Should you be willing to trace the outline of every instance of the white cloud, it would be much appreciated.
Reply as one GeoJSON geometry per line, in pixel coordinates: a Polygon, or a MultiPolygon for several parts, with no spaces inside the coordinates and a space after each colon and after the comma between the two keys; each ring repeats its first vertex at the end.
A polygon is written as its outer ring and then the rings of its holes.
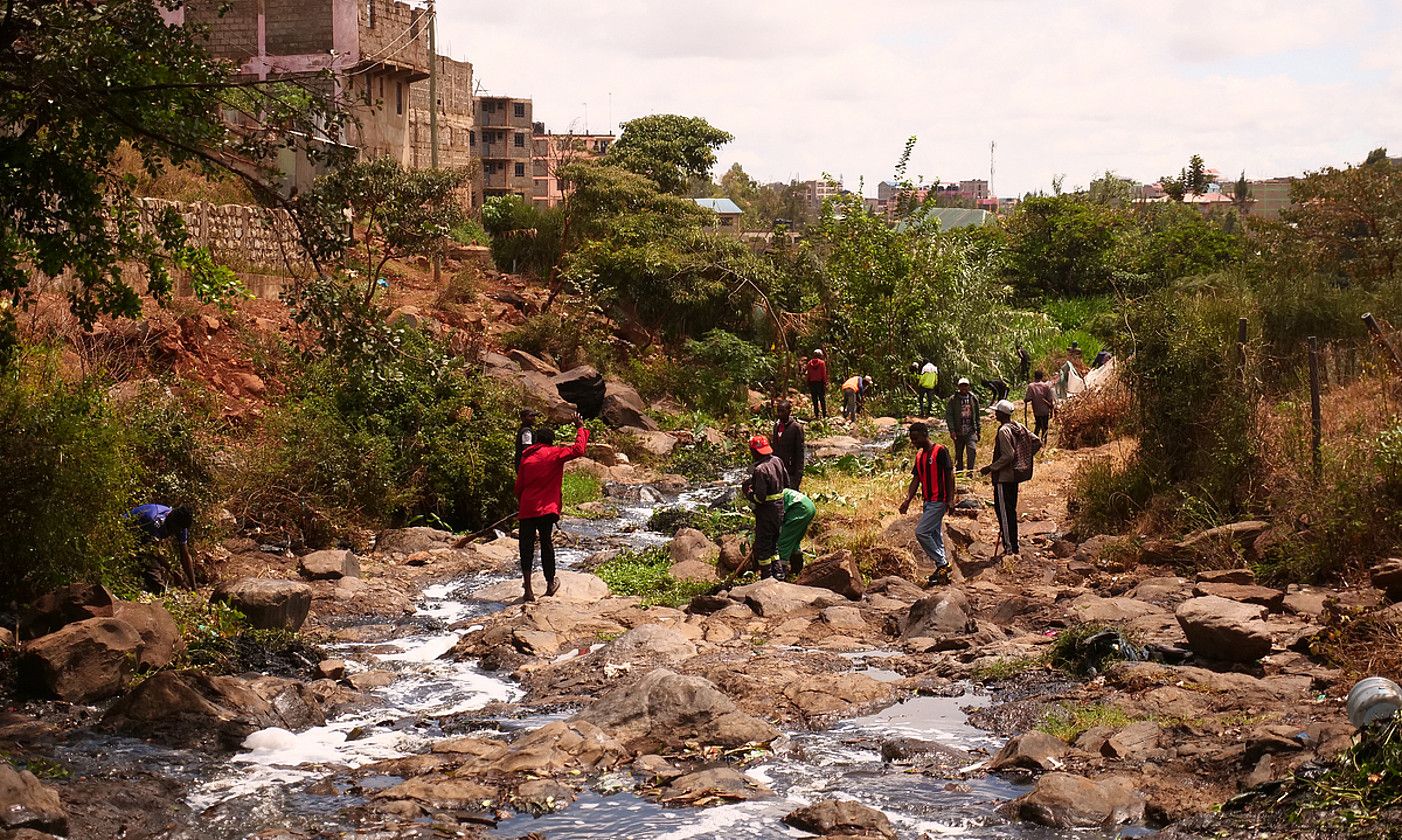
{"type": "Polygon", "coordinates": [[[610,95],[614,122],[657,111],[700,115],[737,136],[721,153],[722,167],[737,160],[762,181],[840,173],[852,187],[865,175],[868,191],[889,171],[909,134],[921,136],[910,172],[949,180],[987,175],[990,140],[999,142],[995,189],[1002,195],[1046,187],[1058,172],[1079,185],[1106,169],[1147,180],[1178,169],[1194,151],[1223,171],[1269,176],[1357,159],[1376,145],[1402,146],[1402,113],[1394,106],[1402,89],[1402,38],[1382,0],[1341,0],[1331,3],[1266,0],[1044,3],[1039,0],[797,0],[678,2],[674,0],[544,0],[512,5],[440,0],[440,39],[453,55],[473,61],[480,84],[492,92],[532,96],[537,117],[552,126],[584,128],[585,102],[591,130],[608,128],[610,95]]]}

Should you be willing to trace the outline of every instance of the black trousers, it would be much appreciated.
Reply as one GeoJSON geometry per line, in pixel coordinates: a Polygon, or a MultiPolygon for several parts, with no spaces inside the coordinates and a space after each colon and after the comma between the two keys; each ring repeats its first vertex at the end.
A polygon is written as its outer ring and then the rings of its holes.
{"type": "Polygon", "coordinates": [[[935,409],[936,402],[935,389],[918,388],[918,397],[919,403],[918,412],[921,417],[930,417],[935,409]]]}
{"type": "Polygon", "coordinates": [[[536,544],[539,537],[541,565],[547,583],[555,578],[555,557],[552,536],[553,525],[559,520],[558,515],[550,514],[545,516],[520,519],[518,540],[520,551],[520,559],[523,576],[528,579],[533,571],[536,544]]]}
{"type": "Polygon", "coordinates": [[[1019,485],[1015,482],[995,482],[993,486],[994,490],[994,504],[1005,553],[1012,554],[1020,553],[1018,530],[1018,521],[1017,506],[1019,485]]]}
{"type": "Polygon", "coordinates": [[[755,521],[754,556],[757,563],[762,565],[773,561],[778,552],[778,543],[784,515],[783,501],[779,500],[756,505],[754,512],[755,521]]]}
{"type": "Polygon", "coordinates": [[[809,390],[813,405],[814,415],[817,417],[826,417],[827,413],[826,396],[826,383],[808,382],[809,390]]]}
{"type": "Polygon", "coordinates": [[[1034,415],[1034,433],[1045,442],[1049,428],[1050,415],[1034,415]]]}
{"type": "Polygon", "coordinates": [[[975,466],[977,446],[977,440],[971,436],[954,438],[954,471],[974,470],[975,466]]]}

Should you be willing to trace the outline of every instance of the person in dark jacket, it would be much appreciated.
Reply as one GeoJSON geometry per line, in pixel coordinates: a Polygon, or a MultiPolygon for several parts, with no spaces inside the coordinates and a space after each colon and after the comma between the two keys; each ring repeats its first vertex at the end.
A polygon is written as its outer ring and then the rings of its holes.
{"type": "Polygon", "coordinates": [[[784,492],[789,482],[787,471],[782,461],[774,455],[769,441],[763,434],[750,438],[749,445],[753,460],[751,473],[742,486],[743,492],[754,506],[755,532],[752,555],[761,572],[762,577],[774,576],[782,580],[785,576],[784,566],[778,555],[778,545],[784,517],[784,492]]]}
{"type": "Polygon", "coordinates": [[[966,378],[960,378],[957,385],[958,390],[947,402],[946,420],[949,433],[954,443],[954,461],[955,469],[961,471],[972,471],[975,466],[977,445],[979,441],[981,417],[980,406],[977,396],[972,392],[970,381],[966,378]]]}
{"type": "Polygon", "coordinates": [[[1010,386],[1006,381],[996,377],[994,378],[981,380],[981,384],[991,392],[993,402],[997,402],[1006,399],[1010,391],[1010,386]]]}
{"type": "Polygon", "coordinates": [[[516,446],[515,461],[516,469],[519,471],[523,455],[526,449],[534,443],[534,431],[537,415],[534,410],[527,408],[520,411],[520,419],[516,436],[516,446]]]}
{"type": "Polygon", "coordinates": [[[1019,362],[1019,381],[1023,383],[1028,383],[1031,370],[1031,355],[1023,345],[1019,344],[1016,349],[1019,362]]]}
{"type": "Polygon", "coordinates": [[[561,515],[563,470],[566,462],[584,456],[590,433],[576,414],[576,438],[573,446],[554,446],[554,431],[547,427],[536,430],[533,438],[535,442],[525,450],[513,489],[519,501],[518,511],[520,560],[523,577],[523,593],[525,602],[535,601],[532,578],[536,544],[539,540],[542,571],[547,585],[546,596],[557,595],[558,585],[556,581],[552,530],[561,515]]]}
{"type": "Polygon", "coordinates": [[[792,416],[792,406],[788,400],[781,400],[775,405],[776,421],[771,439],[775,455],[783,462],[788,473],[788,489],[799,490],[804,473],[805,455],[805,432],[801,423],[792,416]]]}
{"type": "Polygon", "coordinates": [[[1002,555],[1017,556],[1020,551],[1018,528],[1018,482],[1014,466],[1017,455],[1016,439],[1018,434],[1028,434],[1027,430],[1011,419],[1015,408],[1014,403],[1004,400],[994,406],[994,413],[1000,426],[996,434],[992,462],[980,469],[980,474],[990,476],[994,493],[994,507],[1000,530],[1002,555]]]}
{"type": "Polygon", "coordinates": [[[182,573],[185,583],[191,590],[197,586],[189,541],[194,519],[192,511],[184,506],[171,507],[156,503],[148,503],[137,506],[127,513],[127,520],[138,530],[142,542],[151,548],[150,566],[147,570],[149,582],[159,589],[165,586],[165,566],[169,565],[167,557],[155,546],[168,540],[174,545],[179,564],[177,571],[182,573]]]}

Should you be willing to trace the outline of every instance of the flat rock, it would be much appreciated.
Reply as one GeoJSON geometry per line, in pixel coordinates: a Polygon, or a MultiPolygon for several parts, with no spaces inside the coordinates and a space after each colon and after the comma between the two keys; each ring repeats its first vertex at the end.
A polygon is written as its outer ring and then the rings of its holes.
{"type": "Polygon", "coordinates": [[[988,767],[989,771],[996,771],[1010,769],[1023,769],[1043,771],[1058,769],[1061,765],[1061,759],[1067,751],[1067,745],[1060,739],[1039,730],[1031,730],[1008,741],[990,761],[988,767]]]}
{"type": "MultiPolygon", "coordinates": [[[[557,575],[559,590],[552,600],[579,603],[593,603],[608,597],[610,593],[607,584],[596,575],[564,570],[558,570],[557,575]]],[[[507,603],[518,601],[523,597],[523,587],[520,580],[510,580],[489,586],[475,592],[471,596],[474,600],[507,603]]],[[[532,580],[533,590],[538,599],[545,599],[546,583],[542,572],[536,572],[532,580]]]]}
{"type": "Polygon", "coordinates": [[[847,800],[825,799],[795,810],[784,817],[784,823],[802,831],[824,836],[835,836],[853,838],[885,838],[893,840],[897,837],[896,831],[884,813],[855,801],[847,800]]]}
{"type": "Polygon", "coordinates": [[[404,554],[411,554],[421,551],[429,551],[439,548],[447,548],[459,538],[451,532],[421,526],[407,528],[386,530],[380,533],[376,540],[376,550],[380,552],[388,552],[404,554]]]}
{"type": "Polygon", "coordinates": [[[1099,751],[1104,756],[1128,760],[1139,758],[1157,747],[1163,734],[1161,727],[1152,721],[1140,721],[1129,725],[1106,738],[1099,751]]]}
{"type": "Polygon", "coordinates": [[[299,571],[305,577],[315,580],[335,580],[345,577],[359,578],[360,574],[360,560],[352,551],[342,549],[316,551],[300,558],[299,571]]]}
{"type": "Polygon", "coordinates": [[[591,723],[610,733],[633,752],[644,753],[683,747],[688,742],[732,748],[754,743],[769,743],[780,733],[766,722],[743,712],[711,683],[700,677],[682,675],[665,668],[657,668],[635,683],[618,685],[576,716],[575,720],[591,723]]]}
{"type": "Polygon", "coordinates": [[[1179,606],[1175,614],[1192,650],[1205,658],[1236,662],[1252,662],[1270,653],[1273,644],[1269,629],[1263,619],[1266,608],[1213,596],[1205,596],[1188,600],[1179,606]]]}
{"type": "Polygon", "coordinates": [[[1283,591],[1255,585],[1217,582],[1201,582],[1194,587],[1194,595],[1199,596],[1214,596],[1265,607],[1269,612],[1282,612],[1285,595],[1283,591]]]}
{"type": "Polygon", "coordinates": [[[770,578],[750,584],[734,588],[729,591],[730,598],[746,603],[759,615],[766,618],[784,617],[803,610],[819,608],[845,602],[844,598],[827,589],[798,585],[770,578]]]}
{"type": "Polygon", "coordinates": [[[1118,824],[1141,821],[1144,815],[1146,801],[1128,778],[1112,777],[1095,781],[1065,773],[1056,772],[1041,775],[1032,791],[1004,806],[1003,811],[1013,818],[1060,829],[1083,828],[1111,828],[1118,824]]]}
{"type": "Polygon", "coordinates": [[[272,728],[294,731],[324,724],[326,720],[309,688],[301,682],[277,677],[253,677],[213,676],[193,671],[163,671],[152,675],[112,706],[103,719],[104,727],[136,737],[150,738],[171,746],[191,747],[203,745],[232,750],[238,748],[248,736],[257,731],[272,728]]]}
{"type": "Polygon", "coordinates": [[[865,587],[861,571],[856,560],[850,551],[842,550],[821,556],[806,565],[795,581],[796,585],[827,589],[850,600],[858,600],[862,597],[865,587]]]}
{"type": "Polygon", "coordinates": [[[676,629],[658,623],[649,623],[633,628],[606,645],[602,652],[610,662],[629,662],[653,664],[669,664],[679,662],[696,655],[698,649],[692,641],[676,629]]]}
{"type": "Polygon", "coordinates": [[[304,583],[288,580],[264,578],[244,578],[231,582],[219,584],[211,596],[211,600],[226,602],[243,613],[252,627],[259,629],[283,629],[293,631],[299,630],[309,613],[313,591],[304,583]]]}
{"type": "Polygon", "coordinates": [[[674,780],[660,795],[661,801],[670,803],[699,804],[715,800],[742,801],[769,793],[769,789],[735,769],[727,766],[719,766],[684,775],[674,780]]]}
{"type": "Polygon", "coordinates": [[[1163,614],[1164,610],[1157,605],[1127,597],[1102,598],[1092,593],[1087,593],[1078,597],[1070,604],[1069,609],[1080,621],[1090,623],[1123,623],[1154,614],[1163,614]]]}
{"type": "Polygon", "coordinates": [[[1200,583],[1222,583],[1242,585],[1252,585],[1256,583],[1255,575],[1252,569],[1243,567],[1230,569],[1201,571],[1195,577],[1195,582],[1200,583]]]}

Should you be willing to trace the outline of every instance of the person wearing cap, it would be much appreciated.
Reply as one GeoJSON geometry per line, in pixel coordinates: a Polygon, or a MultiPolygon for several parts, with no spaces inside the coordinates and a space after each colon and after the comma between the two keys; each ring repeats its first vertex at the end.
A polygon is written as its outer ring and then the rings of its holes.
{"type": "Polygon", "coordinates": [[[898,509],[901,514],[906,514],[918,491],[924,500],[921,518],[915,529],[916,540],[935,566],[927,585],[947,584],[950,579],[951,567],[945,551],[942,529],[944,516],[952,504],[954,488],[953,465],[948,449],[931,441],[926,423],[917,422],[911,425],[908,432],[911,443],[917,449],[913,473],[906,497],[898,509]]]}
{"type": "Polygon", "coordinates": [[[1003,553],[1007,555],[1020,554],[1017,518],[1018,482],[1014,466],[1017,453],[1017,434],[1031,435],[1026,429],[1011,419],[1016,407],[1011,401],[1001,400],[994,407],[994,413],[1000,425],[996,435],[992,462],[980,469],[980,473],[991,477],[994,494],[994,507],[1000,530],[1003,553]]]}
{"type": "Polygon", "coordinates": [[[980,438],[980,426],[981,410],[977,396],[972,392],[970,380],[964,376],[958,380],[956,393],[948,400],[946,407],[946,421],[949,433],[954,443],[954,464],[956,470],[972,472],[975,466],[977,445],[980,438]]]}
{"type": "Polygon", "coordinates": [[[554,446],[554,430],[547,426],[534,431],[532,444],[524,450],[513,490],[519,501],[518,516],[519,528],[518,543],[523,581],[523,601],[530,602],[535,600],[532,581],[535,550],[539,542],[542,571],[547,585],[546,596],[555,596],[558,590],[552,532],[562,512],[562,482],[565,463],[581,457],[586,453],[589,432],[580,416],[575,414],[576,436],[573,446],[554,446]]]}
{"type": "Polygon", "coordinates": [[[921,417],[930,417],[936,402],[936,395],[935,391],[938,380],[938,367],[927,359],[919,371],[917,382],[918,400],[918,412],[921,417]]]}
{"type": "Polygon", "coordinates": [[[784,572],[778,550],[780,534],[785,516],[784,493],[789,481],[786,468],[781,460],[774,455],[768,438],[762,435],[755,435],[748,441],[753,461],[750,475],[742,485],[742,491],[754,506],[755,530],[752,555],[763,577],[775,576],[783,580],[784,572]]]}
{"type": "Polygon", "coordinates": [[[814,417],[823,419],[827,416],[826,393],[828,385],[828,373],[827,366],[822,349],[815,349],[805,368],[805,376],[813,406],[814,417]]]}
{"type": "Polygon", "coordinates": [[[771,439],[774,452],[784,464],[788,474],[788,488],[798,491],[804,474],[805,452],[805,431],[802,424],[792,416],[792,404],[787,400],[781,400],[775,405],[776,419],[771,439]]]}

